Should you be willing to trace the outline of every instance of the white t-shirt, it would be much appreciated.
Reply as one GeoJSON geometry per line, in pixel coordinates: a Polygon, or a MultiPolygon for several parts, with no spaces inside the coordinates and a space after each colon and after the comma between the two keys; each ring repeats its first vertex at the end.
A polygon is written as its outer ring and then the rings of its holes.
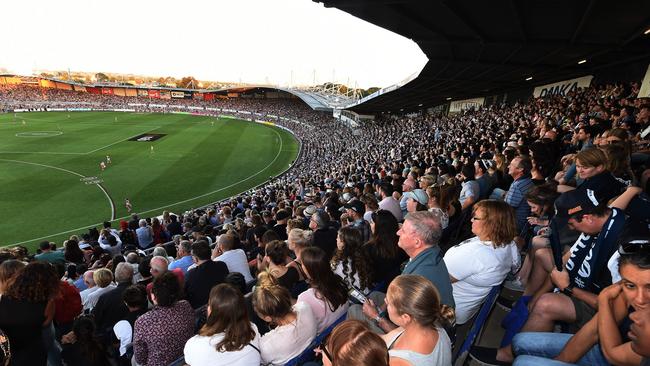
{"type": "Polygon", "coordinates": [[[238,272],[242,274],[244,278],[247,283],[253,280],[250,270],[245,252],[241,249],[233,249],[225,252],[212,260],[217,261],[221,261],[225,263],[230,273],[234,272],[238,272]]]}
{"type": "Polygon", "coordinates": [[[83,309],[86,310],[92,310],[98,301],[99,297],[105,293],[117,287],[116,286],[115,284],[109,284],[109,285],[103,288],[99,288],[87,296],[86,301],[86,302],[81,304],[83,304],[83,309]]]}
{"type": "Polygon", "coordinates": [[[459,281],[452,284],[457,324],[465,324],[480,307],[492,287],[501,284],[509,272],[517,269],[520,264],[520,257],[514,241],[504,247],[494,248],[491,242],[487,241],[483,242],[477,236],[448,249],[443,259],[450,275],[459,281]]]}
{"type": "Polygon", "coordinates": [[[305,350],[315,338],[317,331],[317,324],[309,305],[303,302],[299,301],[292,308],[297,314],[296,320],[290,324],[279,326],[272,330],[262,336],[260,341],[261,357],[262,363],[274,365],[283,365],[293,358],[297,356],[305,350]]]}
{"type": "Polygon", "coordinates": [[[85,305],[87,302],[88,296],[99,289],[101,288],[98,286],[93,286],[95,287],[88,288],[80,292],[81,302],[82,300],[82,305],[86,306],[85,305]]]}
{"type": "Polygon", "coordinates": [[[390,211],[395,217],[398,221],[402,221],[403,216],[402,215],[402,211],[400,207],[400,203],[391,196],[388,196],[379,202],[378,206],[381,209],[390,211]]]}
{"type": "Polygon", "coordinates": [[[184,348],[184,354],[185,362],[192,366],[218,366],[222,365],[243,366],[259,366],[261,361],[259,350],[260,344],[260,336],[256,326],[251,323],[255,333],[254,339],[240,350],[228,352],[217,352],[216,345],[224,339],[225,333],[216,334],[211,337],[196,335],[188,340],[184,348]]]}
{"type": "Polygon", "coordinates": [[[346,302],[333,311],[330,308],[329,303],[324,300],[317,297],[314,289],[310,288],[299,295],[297,301],[309,304],[317,324],[317,332],[320,333],[343,315],[346,314],[349,306],[347,302],[346,302]]]}

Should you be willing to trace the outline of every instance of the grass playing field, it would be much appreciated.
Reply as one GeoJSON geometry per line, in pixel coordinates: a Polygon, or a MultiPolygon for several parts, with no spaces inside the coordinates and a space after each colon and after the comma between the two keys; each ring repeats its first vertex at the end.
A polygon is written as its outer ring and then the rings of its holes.
{"type": "Polygon", "coordinates": [[[300,145],[291,134],[279,128],[238,120],[174,114],[147,114],[100,112],[33,112],[13,114],[0,114],[0,247],[21,244],[33,250],[41,240],[53,240],[59,245],[72,234],[86,232],[88,227],[101,225],[103,221],[113,219],[113,227],[118,227],[117,220],[129,216],[123,202],[129,197],[135,212],[144,216],[157,216],[165,209],[178,213],[243,192],[284,171],[297,156],[300,145]],[[156,141],[134,141],[130,139],[143,134],[162,134],[156,141]],[[99,163],[107,160],[108,154],[112,162],[102,171],[99,163]]]}

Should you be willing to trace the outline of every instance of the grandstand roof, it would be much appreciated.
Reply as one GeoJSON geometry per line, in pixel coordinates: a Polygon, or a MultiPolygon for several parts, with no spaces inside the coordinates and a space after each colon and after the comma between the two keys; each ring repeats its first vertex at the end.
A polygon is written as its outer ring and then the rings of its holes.
{"type": "Polygon", "coordinates": [[[314,0],[328,7],[334,7],[379,26],[411,39],[419,45],[429,60],[417,78],[394,91],[380,95],[350,109],[360,112],[399,111],[402,107],[406,111],[443,104],[450,98],[456,100],[503,93],[595,73],[600,70],[625,63],[650,59],[650,34],[643,35],[650,26],[650,1],[632,0],[622,3],[591,0],[481,1],[459,0],[314,0]],[[578,64],[584,58],[587,62],[578,64]]]}

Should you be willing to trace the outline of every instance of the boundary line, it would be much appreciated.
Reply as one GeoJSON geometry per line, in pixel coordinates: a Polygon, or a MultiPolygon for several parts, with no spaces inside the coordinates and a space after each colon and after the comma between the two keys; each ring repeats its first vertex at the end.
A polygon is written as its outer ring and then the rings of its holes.
{"type": "MultiPolygon", "coordinates": [[[[254,177],[260,174],[273,165],[283,150],[283,140],[281,135],[277,132],[275,128],[271,129],[280,139],[280,145],[277,153],[273,160],[262,169],[248,177],[224,187],[191,198],[144,211],[139,211],[138,215],[154,211],[158,211],[164,208],[184,203],[222,191],[249,180],[254,177]]],[[[37,238],[0,246],[0,248],[10,247],[44,239],[85,229],[92,226],[98,226],[104,224],[102,223],[91,224],[81,227],[37,238]]],[[[106,193],[111,203],[113,212],[111,221],[124,219],[132,217],[131,215],[115,218],[113,203],[107,193],[106,193]]],[[[53,167],[53,168],[65,170],[65,169],[53,167]]],[[[248,189],[241,192],[242,193],[248,191],[248,189]]],[[[79,173],[70,172],[77,175],[79,173]]],[[[36,165],[42,165],[40,164],[33,163],[36,165]]],[[[7,159],[0,159],[1,161],[7,159]]]]}

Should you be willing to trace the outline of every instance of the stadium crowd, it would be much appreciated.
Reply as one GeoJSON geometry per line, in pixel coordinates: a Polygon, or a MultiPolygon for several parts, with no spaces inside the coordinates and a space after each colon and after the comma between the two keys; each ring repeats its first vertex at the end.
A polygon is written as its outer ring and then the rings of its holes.
{"type": "MultiPolygon", "coordinates": [[[[650,355],[650,264],[648,179],[650,167],[646,136],[650,125],[649,101],[637,98],[638,83],[594,86],[566,94],[509,105],[495,105],[448,116],[383,116],[354,130],[294,100],[236,99],[174,102],[285,117],[276,122],[292,130],[302,143],[302,154],[288,172],[238,197],[180,214],[164,212],[158,217],[133,217],[113,228],[110,222],[73,236],[59,245],[44,240],[36,255],[19,246],[0,252],[0,326],[11,349],[10,365],[168,365],[182,357],[188,365],[281,365],[316,347],[324,365],[451,365],[459,328],[470,324],[493,286],[503,286],[521,294],[504,321],[505,335],[499,350],[473,347],[470,356],[487,364],[602,364],[631,365],[648,364],[650,355]]],[[[132,98],[14,87],[0,89],[0,104],[11,108],[74,103],[120,108],[132,98]]]]}

